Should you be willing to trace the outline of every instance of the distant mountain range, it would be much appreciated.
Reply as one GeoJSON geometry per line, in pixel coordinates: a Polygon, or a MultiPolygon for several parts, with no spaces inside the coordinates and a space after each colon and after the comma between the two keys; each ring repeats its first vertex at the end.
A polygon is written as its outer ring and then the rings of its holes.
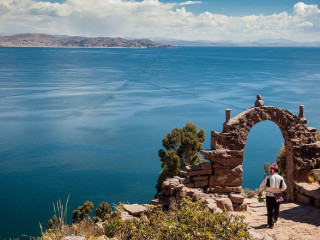
{"type": "Polygon", "coordinates": [[[162,38],[149,38],[153,41],[162,44],[166,44],[176,46],[193,46],[214,47],[221,46],[230,47],[234,46],[235,47],[239,46],[258,47],[320,47],[320,41],[308,42],[297,42],[285,39],[262,39],[257,41],[239,42],[220,41],[216,42],[203,40],[193,41],[180,40],[176,39],[162,38]]]}
{"type": "Polygon", "coordinates": [[[130,40],[122,38],[98,37],[93,38],[74,36],[56,36],[44,34],[32,33],[28,33],[24,34],[21,34],[9,36],[4,36],[0,37],[0,47],[76,47],[99,48],[173,48],[173,46],[168,45],[154,42],[148,39],[136,39],[130,40]]]}
{"type": "Polygon", "coordinates": [[[215,47],[238,47],[242,46],[247,47],[320,47],[320,41],[308,42],[297,42],[286,39],[261,39],[257,41],[240,42],[220,41],[215,42],[203,40],[193,41],[175,39],[165,38],[135,39],[116,38],[106,37],[92,37],[94,38],[76,36],[56,35],[51,35],[35,33],[27,33],[25,34],[20,34],[8,36],[0,35],[0,47],[76,47],[99,48],[173,48],[176,46],[192,46],[215,47]]]}

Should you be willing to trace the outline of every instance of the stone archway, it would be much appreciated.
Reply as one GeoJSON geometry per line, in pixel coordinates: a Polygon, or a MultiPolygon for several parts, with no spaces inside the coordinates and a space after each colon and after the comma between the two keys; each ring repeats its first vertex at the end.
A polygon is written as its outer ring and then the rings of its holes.
{"type": "Polygon", "coordinates": [[[299,108],[299,116],[296,116],[287,110],[270,106],[264,106],[264,102],[259,94],[254,107],[248,109],[231,119],[231,110],[226,108],[226,120],[223,126],[223,132],[211,131],[211,149],[201,151],[209,162],[188,166],[175,177],[166,179],[162,185],[162,191],[157,194],[157,198],[152,204],[158,204],[169,205],[172,197],[178,199],[184,196],[190,196],[194,198],[199,199],[206,203],[211,210],[216,211],[216,206],[222,210],[233,211],[242,211],[247,209],[247,205],[242,194],[237,194],[242,192],[242,166],[244,154],[244,149],[249,132],[254,125],[262,121],[268,120],[273,122],[278,125],[281,131],[285,142],[286,152],[286,163],[288,192],[287,192],[288,200],[301,202],[314,205],[320,208],[320,185],[315,181],[315,185],[307,183],[307,177],[314,174],[320,180],[320,142],[316,139],[317,129],[306,126],[307,121],[304,116],[304,108],[301,104],[299,108]]]}
{"type": "Polygon", "coordinates": [[[242,183],[242,165],[245,145],[250,130],[255,124],[268,119],[278,125],[282,133],[284,139],[286,150],[286,159],[288,191],[288,199],[294,201],[295,199],[295,187],[297,182],[306,181],[307,175],[311,170],[320,167],[320,145],[316,138],[317,129],[308,127],[304,114],[303,106],[300,106],[299,118],[286,110],[270,106],[265,106],[260,95],[258,95],[255,106],[241,113],[235,117],[231,119],[231,110],[226,108],[226,121],[223,125],[223,131],[219,132],[211,131],[211,149],[202,151],[206,160],[212,161],[212,172],[208,179],[208,191],[220,193],[240,192],[242,183]]]}

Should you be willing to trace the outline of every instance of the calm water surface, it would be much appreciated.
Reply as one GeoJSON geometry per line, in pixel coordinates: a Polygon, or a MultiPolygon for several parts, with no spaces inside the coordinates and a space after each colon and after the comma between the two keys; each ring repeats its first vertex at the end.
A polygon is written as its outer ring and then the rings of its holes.
{"type": "MultiPolygon", "coordinates": [[[[320,48],[189,48],[167,49],[65,49],[43,48],[0,48],[0,235],[0,239],[9,239],[23,234],[39,236],[39,222],[46,226],[47,220],[53,216],[52,203],[60,198],[64,201],[70,193],[69,213],[88,199],[96,205],[103,201],[111,202],[147,203],[154,197],[156,180],[161,167],[157,152],[161,145],[162,137],[174,127],[181,127],[190,121],[205,129],[208,136],[204,148],[209,148],[211,130],[221,131],[225,108],[231,108],[233,116],[254,105],[255,94],[262,94],[266,104],[287,109],[297,115],[299,105],[304,104],[309,125],[320,128],[320,48]]],[[[244,171],[244,187],[257,188],[262,180],[264,162],[274,161],[283,141],[279,128],[273,122],[261,122],[251,130],[245,150],[244,171]]]]}

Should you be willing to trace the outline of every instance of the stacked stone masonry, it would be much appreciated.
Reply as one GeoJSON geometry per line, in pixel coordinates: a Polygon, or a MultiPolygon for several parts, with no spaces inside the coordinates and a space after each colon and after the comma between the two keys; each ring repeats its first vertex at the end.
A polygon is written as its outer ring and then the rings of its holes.
{"type": "MultiPolygon", "coordinates": [[[[242,187],[242,176],[243,172],[242,165],[245,145],[250,129],[256,124],[262,121],[268,120],[273,122],[278,125],[282,133],[286,150],[286,167],[287,173],[286,180],[288,187],[287,194],[288,200],[295,201],[300,200],[308,195],[300,193],[301,189],[297,183],[307,182],[310,175],[320,175],[320,142],[316,139],[317,129],[307,126],[307,121],[304,115],[304,107],[300,106],[299,118],[286,110],[270,106],[264,106],[264,102],[259,94],[255,106],[241,113],[235,117],[231,119],[231,110],[226,108],[226,121],[223,125],[223,132],[211,131],[211,149],[201,151],[205,159],[209,161],[205,163],[193,166],[187,166],[185,170],[180,172],[180,176],[164,182],[163,190],[159,195],[164,199],[189,192],[186,188],[199,190],[203,194],[212,194],[226,196],[231,200],[233,209],[246,209],[241,204],[235,201],[234,195],[241,193],[242,187]]],[[[314,200],[310,202],[314,205],[314,200]]]]}

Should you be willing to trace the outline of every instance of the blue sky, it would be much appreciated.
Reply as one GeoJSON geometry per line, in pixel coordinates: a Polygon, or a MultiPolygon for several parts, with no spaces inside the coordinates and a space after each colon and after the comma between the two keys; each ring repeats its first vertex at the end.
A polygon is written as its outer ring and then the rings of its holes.
{"type": "Polygon", "coordinates": [[[320,10],[318,5],[320,0],[304,0],[300,1],[290,0],[207,0],[203,1],[173,0],[69,0],[0,0],[0,33],[11,34],[26,32],[38,32],[52,34],[91,36],[129,37],[133,38],[152,37],[161,37],[188,40],[235,41],[233,42],[254,41],[261,39],[273,39],[284,38],[295,41],[320,41],[320,10]]]}
{"type": "MultiPolygon", "coordinates": [[[[226,15],[241,16],[255,14],[257,15],[262,14],[271,14],[286,11],[291,14],[293,10],[293,5],[300,1],[296,0],[205,0],[200,4],[195,5],[187,7],[189,10],[197,14],[202,13],[200,12],[208,11],[226,15]]],[[[305,0],[304,3],[309,4],[319,4],[320,2],[319,0],[305,0]]],[[[176,2],[178,3],[185,2],[185,0],[173,0],[175,1],[167,0],[160,0],[165,3],[172,2],[176,2]]],[[[66,0],[49,0],[49,2],[63,3],[66,0]]],[[[144,0],[139,0],[140,2],[144,0]]]]}

